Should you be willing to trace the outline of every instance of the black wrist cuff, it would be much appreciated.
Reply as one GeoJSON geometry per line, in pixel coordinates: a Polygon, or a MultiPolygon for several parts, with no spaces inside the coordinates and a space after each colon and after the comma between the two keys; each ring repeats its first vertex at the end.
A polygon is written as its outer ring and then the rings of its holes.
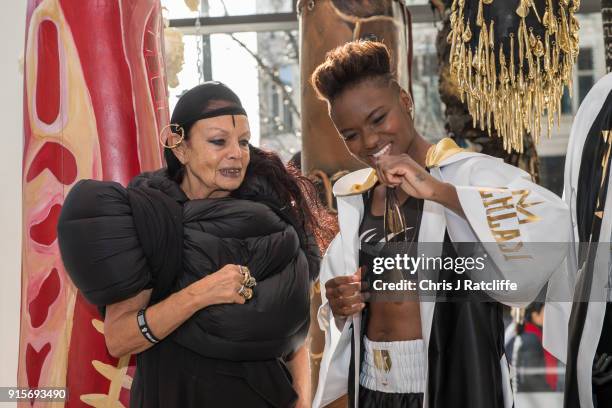
{"type": "Polygon", "coordinates": [[[145,314],[146,308],[143,308],[138,312],[137,317],[137,322],[140,330],[145,339],[151,343],[154,344],[158,343],[160,340],[154,336],[146,321],[145,314]]]}

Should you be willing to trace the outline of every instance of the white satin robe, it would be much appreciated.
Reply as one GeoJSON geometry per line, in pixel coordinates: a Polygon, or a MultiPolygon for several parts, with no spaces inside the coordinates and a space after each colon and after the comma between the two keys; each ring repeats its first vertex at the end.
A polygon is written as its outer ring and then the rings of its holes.
{"type": "MultiPolygon", "coordinates": [[[[570,223],[569,212],[565,203],[553,193],[533,183],[529,174],[498,159],[486,155],[463,151],[445,157],[430,169],[431,174],[438,179],[454,185],[467,220],[433,201],[425,201],[418,242],[422,243],[443,242],[446,229],[453,242],[484,242],[497,243],[493,230],[519,230],[521,235],[503,244],[511,246],[519,242],[565,242],[569,239],[570,223]],[[510,197],[515,216],[497,221],[487,217],[487,209],[493,217],[499,214],[490,203],[490,199],[510,197]],[[492,190],[494,195],[487,200],[488,209],[481,193],[485,195],[492,190]],[[528,191],[528,196],[515,195],[511,192],[528,191]]],[[[360,350],[361,314],[354,315],[345,322],[335,320],[323,290],[326,281],[334,277],[354,274],[358,267],[359,247],[358,233],[364,210],[362,195],[347,195],[350,190],[349,185],[358,180],[364,181],[371,169],[363,169],[348,175],[338,181],[334,187],[334,193],[337,197],[340,232],[332,242],[322,261],[320,276],[322,304],[318,312],[318,320],[321,328],[325,333],[325,347],[320,367],[318,388],[313,403],[313,408],[323,407],[347,393],[349,366],[351,355],[350,325],[354,325],[355,350],[360,350]]],[[[543,255],[550,258],[550,254],[531,254],[532,260],[526,260],[510,265],[504,261],[501,250],[488,254],[499,265],[503,265],[508,278],[519,283],[520,293],[489,292],[493,298],[511,306],[521,306],[527,303],[525,299],[534,298],[563,260],[562,258],[542,260],[543,255]]],[[[428,347],[435,306],[433,301],[421,300],[420,307],[423,340],[428,347]]],[[[505,408],[512,408],[513,396],[510,384],[508,364],[504,355],[499,363],[504,385],[503,391],[505,408]]],[[[355,365],[354,390],[359,390],[359,353],[354,353],[355,365]]],[[[428,408],[427,391],[423,407],[428,408]]]]}

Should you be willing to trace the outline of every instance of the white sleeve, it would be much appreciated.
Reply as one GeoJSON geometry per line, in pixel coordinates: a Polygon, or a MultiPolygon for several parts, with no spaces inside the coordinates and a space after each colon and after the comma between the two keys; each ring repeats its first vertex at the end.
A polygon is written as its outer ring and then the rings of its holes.
{"type": "Polygon", "coordinates": [[[500,160],[488,157],[479,157],[466,161],[458,170],[461,174],[455,178],[459,183],[454,183],[465,218],[459,217],[450,210],[446,211],[449,234],[454,242],[482,242],[491,263],[496,271],[495,276],[500,279],[506,279],[517,284],[517,291],[487,291],[494,299],[511,306],[524,306],[535,298],[554,272],[559,268],[566,255],[571,228],[571,221],[568,207],[560,197],[531,181],[529,174],[500,160]]]}
{"type": "Polygon", "coordinates": [[[331,319],[337,328],[341,333],[346,322],[346,318],[341,317],[337,318],[333,315],[330,305],[326,298],[325,285],[327,281],[335,277],[345,275],[340,265],[341,257],[338,253],[341,253],[341,237],[339,233],[331,242],[322,260],[321,265],[319,279],[320,284],[321,304],[317,313],[317,320],[322,331],[329,332],[331,319]]]}

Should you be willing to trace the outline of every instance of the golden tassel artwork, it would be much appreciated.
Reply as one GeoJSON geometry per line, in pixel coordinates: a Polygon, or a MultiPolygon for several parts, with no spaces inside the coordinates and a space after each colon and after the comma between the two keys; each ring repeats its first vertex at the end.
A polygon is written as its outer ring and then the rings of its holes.
{"type": "Polygon", "coordinates": [[[550,138],[556,117],[559,122],[561,100],[566,86],[571,93],[574,64],[578,56],[579,24],[575,16],[581,2],[576,0],[454,0],[451,10],[451,32],[446,40],[451,44],[450,63],[451,76],[457,84],[462,100],[466,102],[474,123],[491,135],[495,131],[502,137],[506,151],[523,152],[523,136],[528,133],[532,135],[536,145],[543,130],[550,138]],[[512,24],[497,18],[505,12],[515,15],[512,24]],[[546,120],[542,126],[542,117],[546,120]]]}

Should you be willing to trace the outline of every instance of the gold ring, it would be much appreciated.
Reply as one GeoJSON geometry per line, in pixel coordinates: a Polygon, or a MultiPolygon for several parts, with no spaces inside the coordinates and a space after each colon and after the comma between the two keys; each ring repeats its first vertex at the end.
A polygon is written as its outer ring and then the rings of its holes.
{"type": "Polygon", "coordinates": [[[243,277],[243,279],[241,283],[246,286],[248,286],[247,284],[249,281],[251,277],[249,274],[244,274],[243,277]]]}
{"type": "Polygon", "coordinates": [[[248,288],[253,288],[256,284],[256,280],[255,278],[251,276],[249,268],[245,266],[240,266],[240,271],[244,278],[242,282],[242,284],[248,288]]]}
{"type": "Polygon", "coordinates": [[[250,288],[246,287],[243,285],[238,292],[240,296],[241,296],[246,300],[250,300],[253,296],[253,290],[250,288]]]}
{"type": "Polygon", "coordinates": [[[243,297],[248,301],[248,300],[252,299],[253,295],[253,290],[250,288],[246,288],[244,291],[243,297]]]}
{"type": "Polygon", "coordinates": [[[180,145],[184,139],[185,135],[183,127],[177,124],[169,124],[165,126],[161,129],[159,140],[160,143],[164,148],[173,149],[180,145]],[[180,133],[180,137],[178,141],[174,144],[170,145],[166,145],[162,140],[163,134],[166,129],[169,128],[174,127],[172,126],[176,127],[177,132],[172,132],[172,128],[170,133],[180,133]]]}
{"type": "Polygon", "coordinates": [[[257,285],[255,277],[249,276],[248,277],[244,283],[244,284],[247,288],[251,288],[257,285]]]}

